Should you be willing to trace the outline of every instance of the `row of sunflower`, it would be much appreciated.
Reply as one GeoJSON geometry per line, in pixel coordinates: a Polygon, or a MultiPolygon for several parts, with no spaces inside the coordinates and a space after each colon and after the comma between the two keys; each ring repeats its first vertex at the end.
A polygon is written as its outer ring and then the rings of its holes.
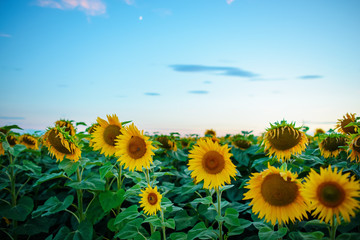
{"type": "Polygon", "coordinates": [[[143,239],[324,239],[360,239],[359,195],[360,125],[354,114],[348,114],[339,120],[334,130],[325,131],[318,129],[313,137],[306,134],[307,128],[283,121],[272,124],[261,137],[256,137],[250,131],[218,138],[212,129],[205,132],[205,137],[190,135],[182,139],[177,132],[169,135],[145,134],[130,122],[120,122],[116,115],[109,115],[106,120],[100,118],[84,132],[76,132],[76,126],[87,124],[63,120],[56,121],[55,126],[47,129],[45,133],[34,136],[27,134],[19,136],[11,130],[19,126],[6,126],[2,128],[0,150],[1,158],[0,193],[1,239],[143,239]]]}

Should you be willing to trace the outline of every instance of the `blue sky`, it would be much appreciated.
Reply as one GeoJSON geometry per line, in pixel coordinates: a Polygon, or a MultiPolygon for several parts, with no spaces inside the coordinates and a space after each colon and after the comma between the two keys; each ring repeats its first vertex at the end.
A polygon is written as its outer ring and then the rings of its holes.
{"type": "Polygon", "coordinates": [[[203,134],[206,129],[214,129],[221,135],[245,130],[260,133],[269,127],[269,123],[284,119],[309,126],[312,131],[319,126],[328,131],[347,112],[360,114],[360,1],[356,0],[189,0],[176,1],[114,0],[32,0],[26,1],[0,0],[0,125],[16,124],[26,129],[44,129],[60,118],[91,123],[95,123],[97,116],[105,118],[107,114],[117,114],[121,121],[132,120],[140,128],[151,133],[156,131],[165,133],[174,132],[203,134]]]}

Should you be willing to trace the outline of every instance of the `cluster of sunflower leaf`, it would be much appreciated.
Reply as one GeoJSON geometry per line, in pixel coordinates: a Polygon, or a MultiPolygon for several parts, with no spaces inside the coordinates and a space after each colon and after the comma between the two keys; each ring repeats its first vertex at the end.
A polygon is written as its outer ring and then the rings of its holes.
{"type": "Polygon", "coordinates": [[[0,128],[1,197],[0,208],[0,239],[7,239],[177,239],[360,239],[359,197],[360,127],[359,118],[355,118],[355,114],[347,114],[337,122],[335,130],[324,131],[318,128],[313,137],[307,134],[308,127],[295,127],[295,123],[288,123],[284,120],[270,125],[264,134],[258,137],[247,131],[218,138],[214,129],[206,130],[204,138],[194,134],[183,138],[177,132],[166,135],[156,133],[149,135],[140,130],[131,122],[120,122],[116,115],[108,115],[106,120],[100,118],[83,132],[77,132],[75,128],[86,123],[63,120],[56,121],[54,126],[42,133],[18,135],[15,130],[21,129],[15,125],[0,128]]]}

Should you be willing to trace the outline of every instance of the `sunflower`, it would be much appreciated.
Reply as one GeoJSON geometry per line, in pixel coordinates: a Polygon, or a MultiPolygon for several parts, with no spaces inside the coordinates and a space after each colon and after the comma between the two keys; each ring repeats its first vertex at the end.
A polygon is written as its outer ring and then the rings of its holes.
{"type": "Polygon", "coordinates": [[[340,134],[332,133],[322,140],[319,144],[319,146],[321,154],[324,158],[328,158],[332,156],[335,157],[336,157],[339,155],[340,151],[345,150],[340,147],[346,146],[346,137],[340,134]]]}
{"type": "Polygon", "coordinates": [[[157,137],[156,140],[157,141],[161,143],[161,147],[167,150],[170,150],[177,151],[177,147],[175,141],[173,141],[166,136],[162,136],[164,135],[157,137]]]}
{"type": "Polygon", "coordinates": [[[118,119],[118,118],[115,113],[114,115],[107,115],[108,123],[106,120],[102,119],[99,116],[97,119],[99,126],[96,127],[95,130],[92,135],[92,147],[96,150],[100,150],[101,148],[101,154],[103,154],[106,156],[111,156],[116,153],[115,143],[116,137],[120,135],[121,133],[122,126],[118,119]]]}
{"type": "Polygon", "coordinates": [[[3,149],[2,142],[0,142],[0,156],[5,154],[4,147],[3,149]]]}
{"type": "Polygon", "coordinates": [[[55,122],[55,125],[60,127],[64,127],[65,129],[65,131],[69,132],[71,136],[74,136],[75,134],[75,129],[72,123],[72,121],[66,120],[59,120],[55,122]]]}
{"type": "Polygon", "coordinates": [[[360,162],[360,133],[359,135],[355,135],[349,145],[348,153],[349,152],[351,151],[352,152],[348,155],[348,159],[349,157],[351,161],[355,161],[360,162]]]}
{"type": "Polygon", "coordinates": [[[14,147],[17,143],[18,145],[18,140],[16,136],[14,135],[9,135],[6,137],[8,142],[11,147],[14,147]]]}
{"type": "Polygon", "coordinates": [[[149,140],[149,137],[143,134],[143,130],[140,132],[136,126],[133,123],[127,127],[122,128],[121,133],[117,138],[116,143],[116,155],[119,156],[119,160],[121,165],[125,165],[124,168],[129,168],[130,171],[142,171],[142,168],[149,168],[152,161],[152,157],[154,154],[153,150],[156,148],[152,146],[152,141],[149,140]]]}
{"type": "Polygon", "coordinates": [[[38,142],[37,138],[36,138],[33,136],[28,134],[24,134],[19,137],[19,144],[21,144],[25,145],[28,149],[32,149],[37,150],[38,148],[38,142]]]}
{"type": "Polygon", "coordinates": [[[300,128],[296,128],[294,123],[290,123],[290,124],[283,120],[281,123],[277,122],[269,128],[266,131],[263,143],[265,147],[264,151],[268,151],[270,156],[275,155],[278,159],[287,161],[286,160],[290,159],[292,154],[299,154],[304,151],[308,143],[308,140],[305,134],[298,129],[300,128]]]}
{"type": "Polygon", "coordinates": [[[204,179],[204,188],[210,189],[214,188],[218,188],[222,186],[226,183],[230,184],[231,180],[230,176],[231,177],[235,178],[236,172],[236,166],[231,162],[230,157],[233,155],[228,151],[230,150],[227,145],[221,146],[216,142],[213,142],[211,139],[208,138],[204,139],[200,139],[198,142],[190,152],[189,157],[190,159],[188,164],[188,168],[191,172],[191,177],[195,179],[196,183],[198,183],[204,179]]]}
{"type": "Polygon", "coordinates": [[[232,144],[237,147],[243,150],[248,149],[252,144],[252,142],[245,137],[240,135],[235,135],[232,140],[232,144]]]}
{"type": "Polygon", "coordinates": [[[89,134],[93,134],[98,126],[100,126],[100,124],[99,123],[95,123],[91,125],[91,126],[86,129],[86,130],[89,134]]]}
{"type": "Polygon", "coordinates": [[[259,218],[265,217],[266,222],[270,221],[272,225],[276,225],[276,220],[280,224],[289,222],[289,220],[293,222],[297,219],[302,220],[304,216],[306,216],[307,207],[304,198],[301,193],[303,187],[301,183],[297,178],[297,174],[294,174],[287,170],[282,168],[278,168],[272,167],[268,162],[268,169],[267,169],[260,173],[255,173],[251,176],[247,186],[244,187],[251,190],[244,194],[244,200],[252,199],[249,205],[253,205],[252,210],[255,214],[259,214],[259,218]]]}
{"type": "Polygon", "coordinates": [[[320,135],[321,134],[325,134],[325,131],[321,128],[316,128],[315,131],[314,136],[320,135]]]}
{"type": "Polygon", "coordinates": [[[318,217],[322,221],[333,224],[333,217],[335,215],[339,224],[341,223],[339,216],[340,213],[346,222],[350,222],[350,216],[356,216],[355,210],[360,208],[359,200],[354,199],[360,196],[360,183],[353,178],[355,177],[350,178],[349,173],[343,174],[341,169],[339,173],[336,167],[332,170],[330,164],[328,168],[320,168],[320,175],[312,169],[304,184],[303,194],[308,203],[310,208],[315,211],[311,214],[318,217]]]}
{"type": "Polygon", "coordinates": [[[345,127],[349,124],[356,121],[355,113],[351,114],[347,113],[347,114],[343,116],[343,119],[338,119],[337,126],[336,124],[335,130],[336,128],[338,132],[345,134],[353,134],[357,133],[357,130],[355,126],[353,126],[345,127]]]}
{"type": "Polygon", "coordinates": [[[56,160],[62,161],[65,157],[76,162],[81,156],[81,151],[76,142],[75,141],[74,136],[71,136],[69,132],[66,131],[58,126],[53,128],[48,129],[46,133],[44,135],[44,145],[48,148],[50,155],[55,156],[56,160]]]}
{"type": "Polygon", "coordinates": [[[153,188],[149,185],[148,186],[145,190],[141,190],[142,193],[138,195],[141,197],[140,203],[140,207],[142,207],[146,215],[156,215],[157,211],[161,210],[161,203],[162,195],[157,191],[157,187],[153,188]]]}
{"type": "Polygon", "coordinates": [[[209,129],[205,131],[205,136],[208,137],[214,137],[212,136],[216,137],[216,133],[213,129],[209,129]]]}

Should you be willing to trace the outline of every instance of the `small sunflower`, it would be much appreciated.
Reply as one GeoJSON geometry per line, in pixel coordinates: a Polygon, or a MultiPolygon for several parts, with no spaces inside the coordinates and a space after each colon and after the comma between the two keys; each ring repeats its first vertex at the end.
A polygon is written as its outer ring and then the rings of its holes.
{"type": "Polygon", "coordinates": [[[345,127],[349,124],[356,121],[355,113],[351,114],[347,113],[348,114],[344,115],[342,119],[338,119],[337,126],[336,124],[335,130],[336,128],[338,132],[345,134],[353,134],[357,133],[357,130],[355,126],[353,126],[345,127]]]}
{"type": "Polygon", "coordinates": [[[296,128],[294,123],[290,123],[290,124],[285,121],[281,121],[281,123],[276,122],[274,125],[270,124],[272,126],[265,131],[267,131],[264,138],[263,143],[265,147],[265,151],[268,151],[270,156],[275,155],[278,159],[287,161],[286,160],[290,159],[292,154],[299,154],[304,151],[308,143],[308,139],[305,133],[300,131],[299,128],[296,128]]]}
{"type": "Polygon", "coordinates": [[[76,142],[73,136],[71,136],[69,132],[66,131],[59,127],[55,127],[47,130],[47,131],[44,135],[44,145],[48,148],[50,155],[55,156],[56,160],[62,161],[65,157],[76,162],[81,156],[81,151],[76,142]]]}
{"type": "Polygon", "coordinates": [[[334,215],[335,215],[339,224],[341,223],[339,216],[340,213],[346,222],[350,222],[350,217],[356,215],[355,211],[360,208],[360,203],[356,198],[360,196],[360,183],[354,179],[354,177],[349,178],[349,173],[344,174],[335,167],[333,172],[330,165],[328,168],[320,168],[320,175],[312,169],[304,184],[303,194],[307,201],[311,210],[315,210],[311,215],[316,216],[322,221],[332,224],[334,215]]]}
{"type": "Polygon", "coordinates": [[[72,123],[72,121],[66,120],[59,120],[55,122],[55,126],[58,126],[62,128],[63,126],[65,129],[65,131],[70,132],[68,133],[72,136],[74,136],[76,132],[75,133],[75,129],[72,123]]]}
{"type": "Polygon", "coordinates": [[[321,134],[325,134],[325,131],[321,128],[316,128],[315,131],[314,136],[320,135],[321,134]]]}
{"type": "Polygon", "coordinates": [[[332,133],[324,138],[319,144],[319,146],[321,154],[324,158],[328,158],[332,156],[336,158],[339,154],[341,150],[342,151],[345,149],[339,148],[347,145],[346,140],[346,139],[343,135],[334,133],[332,133]]]}
{"type": "Polygon", "coordinates": [[[121,133],[122,126],[118,119],[118,118],[115,114],[113,115],[107,115],[108,123],[106,120],[102,119],[99,116],[97,119],[99,126],[96,127],[95,130],[92,135],[92,147],[96,150],[100,150],[101,148],[101,154],[103,154],[106,156],[111,156],[116,153],[115,143],[116,137],[120,135],[121,133]]]}
{"type": "Polygon", "coordinates": [[[100,124],[99,123],[95,123],[91,125],[91,126],[86,129],[86,130],[89,134],[93,134],[98,126],[100,126],[100,124]]]}
{"type": "Polygon", "coordinates": [[[205,137],[214,137],[212,136],[216,137],[216,133],[213,129],[209,129],[205,131],[205,137]]]}
{"type": "Polygon", "coordinates": [[[360,162],[360,133],[359,135],[355,135],[352,140],[349,144],[349,147],[348,152],[352,151],[351,152],[348,156],[348,159],[349,157],[351,161],[355,161],[360,162]]]}
{"type": "Polygon", "coordinates": [[[32,149],[36,150],[40,147],[38,147],[38,142],[37,138],[36,138],[33,136],[28,134],[24,134],[19,137],[19,144],[21,144],[25,145],[28,149],[32,149]]]}
{"type": "Polygon", "coordinates": [[[161,143],[161,147],[167,150],[170,150],[177,151],[177,147],[175,141],[173,141],[166,136],[160,136],[156,138],[156,142],[157,141],[161,143]]]}
{"type": "Polygon", "coordinates": [[[233,155],[228,151],[230,150],[227,145],[221,146],[216,142],[214,142],[208,138],[206,139],[200,139],[198,142],[190,152],[189,157],[188,169],[191,171],[191,177],[195,179],[197,184],[204,179],[204,188],[210,189],[214,188],[218,188],[222,186],[226,183],[230,184],[231,180],[231,177],[235,178],[236,172],[236,166],[231,162],[230,157],[233,155]]]}
{"type": "Polygon", "coordinates": [[[152,161],[152,157],[154,154],[153,150],[156,148],[152,146],[152,141],[149,140],[149,137],[143,134],[143,130],[140,132],[137,127],[133,123],[127,127],[122,128],[121,133],[117,138],[116,143],[116,155],[119,156],[119,160],[121,165],[125,165],[124,168],[129,168],[130,171],[142,171],[142,168],[149,168],[152,161]]]}
{"type": "Polygon", "coordinates": [[[232,144],[237,147],[243,150],[245,150],[249,148],[252,144],[252,142],[245,137],[244,137],[240,135],[235,135],[232,140],[232,144]]]}
{"type": "Polygon", "coordinates": [[[285,223],[291,222],[295,222],[295,219],[302,220],[304,216],[306,216],[307,207],[304,198],[301,193],[302,187],[301,181],[297,179],[297,174],[294,174],[285,169],[272,167],[268,163],[268,169],[267,169],[260,173],[255,173],[251,176],[247,186],[244,187],[250,190],[244,194],[244,200],[252,199],[249,205],[253,205],[252,210],[255,214],[259,214],[259,218],[265,217],[266,222],[270,221],[272,225],[285,223]]]}
{"type": "Polygon", "coordinates": [[[8,142],[11,147],[14,147],[17,143],[18,145],[18,140],[16,136],[14,135],[9,135],[6,137],[8,142]]]}
{"type": "Polygon", "coordinates": [[[138,195],[141,197],[140,203],[140,207],[142,207],[146,215],[156,215],[157,211],[161,210],[161,203],[162,195],[157,191],[157,187],[153,188],[149,185],[148,186],[145,190],[141,190],[142,193],[138,195]]]}

